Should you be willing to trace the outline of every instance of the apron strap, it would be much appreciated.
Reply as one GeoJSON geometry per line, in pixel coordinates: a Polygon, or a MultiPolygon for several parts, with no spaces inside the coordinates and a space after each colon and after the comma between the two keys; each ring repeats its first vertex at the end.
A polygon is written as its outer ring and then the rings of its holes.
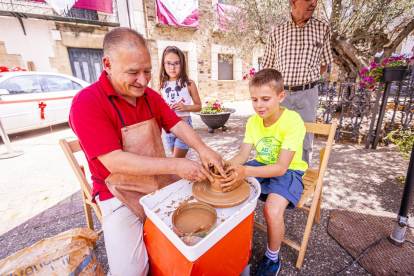
{"type": "MultiPolygon", "coordinates": [[[[114,107],[120,119],[123,126],[124,127],[126,127],[126,125],[118,109],[114,103],[111,97],[112,96],[108,96],[108,98],[114,107]]],[[[151,109],[149,104],[145,96],[144,98],[146,103],[151,114],[152,118],[154,118],[154,116],[151,109]]]]}
{"type": "Polygon", "coordinates": [[[148,107],[151,114],[152,118],[154,118],[152,111],[150,107],[146,98],[145,96],[144,98],[146,103],[148,107]]]}
{"type": "Polygon", "coordinates": [[[126,127],[126,125],[119,111],[115,105],[111,97],[109,95],[108,98],[114,107],[116,111],[117,112],[123,126],[124,127],[126,127]]]}

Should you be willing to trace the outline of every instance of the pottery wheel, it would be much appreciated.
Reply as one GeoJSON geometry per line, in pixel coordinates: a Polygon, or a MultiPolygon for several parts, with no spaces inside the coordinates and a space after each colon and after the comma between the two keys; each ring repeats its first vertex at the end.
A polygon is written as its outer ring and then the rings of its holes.
{"type": "Polygon", "coordinates": [[[249,198],[250,192],[250,188],[247,182],[245,180],[243,183],[233,190],[229,192],[216,192],[210,189],[210,182],[199,182],[194,184],[192,188],[192,192],[194,197],[199,201],[204,202],[218,208],[226,208],[236,206],[243,203],[249,198]]]}

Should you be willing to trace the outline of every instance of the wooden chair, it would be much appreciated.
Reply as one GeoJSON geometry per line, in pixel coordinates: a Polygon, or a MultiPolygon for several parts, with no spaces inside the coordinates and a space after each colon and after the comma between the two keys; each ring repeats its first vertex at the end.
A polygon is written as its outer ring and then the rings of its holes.
{"type": "MultiPolygon", "coordinates": [[[[302,241],[300,245],[297,243],[284,237],[283,242],[288,245],[299,251],[299,255],[296,264],[296,268],[301,269],[308,243],[310,234],[314,218],[316,223],[320,223],[321,210],[322,192],[323,181],[329,160],[332,147],[337,126],[337,122],[333,122],[332,124],[327,124],[305,123],[307,133],[328,135],[327,138],[326,147],[321,149],[320,158],[319,170],[308,168],[303,178],[304,189],[299,202],[296,207],[309,213],[302,241]],[[313,194],[310,208],[303,206],[313,194]]],[[[255,221],[254,226],[266,232],[267,232],[267,227],[255,221]]]]}
{"type": "MultiPolygon", "coordinates": [[[[102,215],[99,207],[96,203],[92,203],[92,191],[91,187],[86,178],[84,167],[79,165],[74,153],[78,152],[82,150],[78,140],[68,142],[64,139],[60,139],[59,143],[75,174],[80,184],[81,188],[81,192],[84,205],[84,209],[87,223],[89,229],[95,231],[92,217],[91,206],[102,225],[102,215]]],[[[97,232],[99,235],[103,233],[102,229],[97,232]]],[[[96,248],[96,244],[94,242],[93,246],[94,250],[96,248]]]]}

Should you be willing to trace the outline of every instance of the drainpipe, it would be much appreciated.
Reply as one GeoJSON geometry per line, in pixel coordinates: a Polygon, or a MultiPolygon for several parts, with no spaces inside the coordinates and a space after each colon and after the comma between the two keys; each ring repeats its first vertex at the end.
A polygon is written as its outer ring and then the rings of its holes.
{"type": "Polygon", "coordinates": [[[406,180],[402,198],[400,209],[397,217],[397,221],[395,225],[394,230],[390,237],[391,241],[397,244],[401,244],[405,242],[404,237],[405,232],[407,227],[408,217],[408,213],[411,201],[411,197],[414,189],[414,145],[413,145],[406,180]]]}
{"type": "Polygon", "coordinates": [[[132,28],[131,17],[131,15],[129,7],[129,0],[126,0],[126,5],[128,17],[129,28],[132,28]]]}
{"type": "Polygon", "coordinates": [[[148,16],[147,16],[148,14],[147,9],[146,0],[143,0],[143,7],[144,13],[145,23],[146,35],[146,39],[148,40],[150,39],[148,25],[148,16]]]}

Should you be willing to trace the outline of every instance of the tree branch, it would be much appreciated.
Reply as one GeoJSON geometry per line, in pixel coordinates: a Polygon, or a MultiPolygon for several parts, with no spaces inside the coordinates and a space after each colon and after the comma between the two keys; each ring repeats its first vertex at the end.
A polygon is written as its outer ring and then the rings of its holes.
{"type": "Polygon", "coordinates": [[[391,56],[391,55],[400,44],[414,29],[414,19],[412,19],[406,26],[402,32],[388,45],[385,47],[384,48],[384,52],[381,56],[379,60],[380,63],[391,56]]]}

